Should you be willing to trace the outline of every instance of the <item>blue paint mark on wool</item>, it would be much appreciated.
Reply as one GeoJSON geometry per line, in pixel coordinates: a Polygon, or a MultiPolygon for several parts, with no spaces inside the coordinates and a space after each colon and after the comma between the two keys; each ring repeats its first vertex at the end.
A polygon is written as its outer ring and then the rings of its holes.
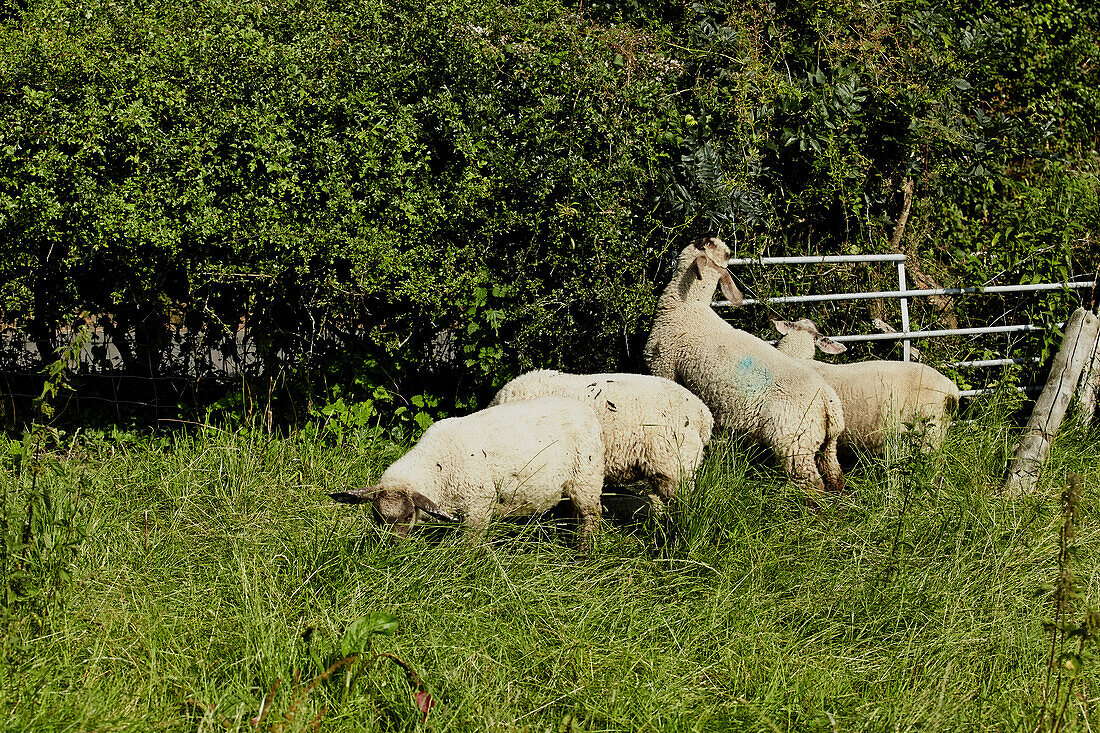
{"type": "Polygon", "coordinates": [[[745,393],[753,395],[761,394],[770,388],[774,380],[772,372],[767,365],[749,356],[744,356],[737,364],[734,374],[734,380],[738,387],[745,393]]]}

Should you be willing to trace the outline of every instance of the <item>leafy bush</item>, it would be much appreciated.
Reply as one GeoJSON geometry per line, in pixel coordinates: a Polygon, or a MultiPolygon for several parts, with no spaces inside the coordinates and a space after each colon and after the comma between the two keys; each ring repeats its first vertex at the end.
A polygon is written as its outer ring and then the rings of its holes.
{"type": "MultiPolygon", "coordinates": [[[[33,0],[0,20],[0,122],[9,133],[0,149],[0,312],[27,328],[42,354],[55,351],[60,327],[85,310],[120,344],[127,372],[152,377],[173,376],[168,337],[187,332],[191,348],[253,353],[241,374],[288,416],[368,402],[375,414],[415,430],[426,420],[479,404],[505,378],[532,365],[577,369],[636,368],[650,313],[675,251],[693,234],[718,232],[745,253],[882,252],[901,208],[903,182],[916,181],[907,247],[947,282],[1009,280],[1091,271],[1097,261],[1087,235],[1097,225],[1097,11],[1076,0],[1045,5],[976,3],[960,12],[915,0],[880,3],[602,3],[579,8],[553,1],[310,4],[292,0],[245,6],[220,0],[190,3],[33,0]]],[[[979,306],[964,305],[962,317],[987,318],[979,306]]],[[[838,276],[852,283],[864,275],[854,269],[838,276]]]]}

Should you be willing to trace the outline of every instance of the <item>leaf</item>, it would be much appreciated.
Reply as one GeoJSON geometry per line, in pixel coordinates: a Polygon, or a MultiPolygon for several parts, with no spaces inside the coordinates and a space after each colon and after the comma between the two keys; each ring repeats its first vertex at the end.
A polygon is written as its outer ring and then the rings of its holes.
{"type": "Polygon", "coordinates": [[[436,704],[429,692],[423,691],[419,691],[414,694],[417,707],[423,714],[423,719],[425,722],[429,711],[436,704]]]}
{"type": "Polygon", "coordinates": [[[1063,668],[1071,674],[1077,672],[1080,666],[1080,659],[1076,654],[1064,653],[1059,656],[1059,662],[1063,668]]]}
{"type": "Polygon", "coordinates": [[[373,612],[365,616],[357,619],[347,626],[340,644],[340,654],[345,657],[352,654],[366,652],[370,647],[370,641],[373,635],[393,635],[399,627],[399,621],[396,616],[387,612],[373,612]]]}

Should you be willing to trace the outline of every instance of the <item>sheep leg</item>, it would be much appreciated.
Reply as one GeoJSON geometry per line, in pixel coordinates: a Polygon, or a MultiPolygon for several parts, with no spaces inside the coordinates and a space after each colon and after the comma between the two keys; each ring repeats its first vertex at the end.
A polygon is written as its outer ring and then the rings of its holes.
{"type": "Polygon", "coordinates": [[[601,511],[600,497],[602,492],[603,479],[601,475],[597,481],[590,484],[574,484],[565,488],[564,495],[572,502],[579,524],[577,532],[579,545],[583,549],[589,549],[597,527],[601,511]]]}
{"type": "Polygon", "coordinates": [[[678,499],[679,479],[663,474],[657,474],[649,477],[650,485],[653,489],[647,493],[646,497],[652,513],[658,517],[664,517],[668,512],[668,507],[678,499]]]}
{"type": "Polygon", "coordinates": [[[651,515],[658,517],[664,516],[667,512],[667,506],[664,499],[655,491],[648,491],[644,497],[645,501],[651,515]]]}
{"type": "Polygon", "coordinates": [[[470,504],[464,518],[465,528],[465,539],[472,545],[482,544],[488,536],[488,530],[492,517],[492,503],[484,504],[470,504]]]}
{"type": "MultiPolygon", "coordinates": [[[[943,411],[937,411],[927,410],[920,418],[920,426],[921,431],[920,450],[925,455],[938,451],[942,446],[945,435],[945,430],[948,420],[943,411]]],[[[915,424],[914,429],[918,428],[915,424]]]]}
{"type": "Polygon", "coordinates": [[[814,494],[819,496],[825,494],[825,484],[817,467],[814,448],[795,442],[785,446],[777,446],[773,447],[788,475],[806,491],[807,495],[814,494]]]}
{"type": "Polygon", "coordinates": [[[942,446],[944,439],[944,427],[942,421],[932,418],[927,424],[925,433],[921,449],[924,454],[937,452],[942,446]]]}
{"type": "Polygon", "coordinates": [[[816,468],[824,478],[824,489],[831,493],[839,493],[843,491],[845,483],[843,473],[838,459],[837,448],[838,439],[834,436],[826,440],[819,453],[815,455],[816,468]]]}
{"type": "Polygon", "coordinates": [[[681,483],[679,477],[674,478],[666,475],[658,475],[655,481],[655,491],[651,492],[649,496],[652,511],[659,524],[661,531],[661,545],[671,547],[676,543],[680,534],[679,517],[670,510],[671,505],[677,501],[681,483]]]}

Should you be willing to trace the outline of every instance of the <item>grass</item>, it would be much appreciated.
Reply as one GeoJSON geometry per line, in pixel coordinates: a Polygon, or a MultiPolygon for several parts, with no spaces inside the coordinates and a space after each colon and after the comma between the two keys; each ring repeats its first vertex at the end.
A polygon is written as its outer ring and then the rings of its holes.
{"type": "MultiPolygon", "coordinates": [[[[1034,730],[1051,642],[1052,601],[1039,591],[1058,574],[1059,487],[1071,471],[1086,476],[1086,500],[1076,537],[1082,590],[1095,598],[1100,440],[1078,428],[1059,437],[1037,497],[1010,503],[994,493],[1014,440],[995,410],[980,410],[981,421],[954,427],[941,454],[909,460],[861,460],[848,474],[848,493],[814,514],[757,450],[716,440],[693,491],[681,503],[675,537],[650,521],[607,520],[590,555],[578,556],[551,520],[499,526],[488,546],[471,546],[455,533],[418,531],[405,543],[393,544],[362,511],[328,502],[325,492],[369,482],[402,451],[397,447],[353,440],[328,448],[302,434],[272,440],[260,431],[204,429],[157,439],[92,436],[66,441],[40,461],[8,462],[1,475],[12,532],[32,485],[54,498],[37,516],[33,540],[41,546],[37,597],[7,601],[0,680],[0,727],[4,730],[158,730],[739,731],[1034,730]],[[374,637],[374,650],[393,653],[419,672],[436,703],[424,722],[400,667],[385,661],[339,669],[307,691],[307,684],[337,659],[343,631],[354,620],[380,610],[397,615],[398,633],[374,637]],[[64,545],[66,520],[84,540],[64,545]]],[[[1086,666],[1069,710],[1074,726],[1097,722],[1098,674],[1086,666]]],[[[18,567],[19,554],[9,542],[5,567],[18,567]]]]}

